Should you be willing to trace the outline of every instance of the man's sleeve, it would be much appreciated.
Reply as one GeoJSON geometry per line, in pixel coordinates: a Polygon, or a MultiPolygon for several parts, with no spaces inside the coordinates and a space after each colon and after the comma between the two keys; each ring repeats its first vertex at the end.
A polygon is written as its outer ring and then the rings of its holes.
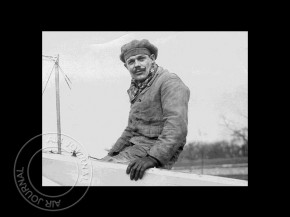
{"type": "Polygon", "coordinates": [[[188,104],[190,95],[190,91],[178,77],[173,77],[165,81],[161,86],[161,100],[163,112],[163,117],[164,125],[163,130],[161,134],[158,138],[155,144],[151,149],[148,154],[158,159],[162,165],[162,166],[168,163],[179,147],[186,141],[188,122],[188,104]]]}
{"type": "Polygon", "coordinates": [[[128,125],[123,132],[120,138],[119,138],[111,149],[110,151],[111,153],[114,152],[119,152],[125,148],[125,147],[129,145],[129,141],[133,135],[132,134],[128,123],[128,125]]]}

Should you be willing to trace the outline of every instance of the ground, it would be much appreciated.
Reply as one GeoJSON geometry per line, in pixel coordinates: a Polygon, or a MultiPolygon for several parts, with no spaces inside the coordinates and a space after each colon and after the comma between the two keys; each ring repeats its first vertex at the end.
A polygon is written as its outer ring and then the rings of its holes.
{"type": "Polygon", "coordinates": [[[211,175],[232,178],[246,180],[248,180],[248,157],[241,157],[239,158],[225,158],[213,159],[209,159],[190,161],[186,160],[180,161],[177,162],[172,169],[177,171],[190,173],[201,174],[211,175]]]}

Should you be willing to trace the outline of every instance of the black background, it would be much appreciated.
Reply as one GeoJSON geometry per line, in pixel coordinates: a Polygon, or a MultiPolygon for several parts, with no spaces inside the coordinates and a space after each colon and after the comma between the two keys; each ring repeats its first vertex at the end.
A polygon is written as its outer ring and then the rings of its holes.
{"type": "MultiPolygon", "coordinates": [[[[37,17],[29,17],[26,21],[20,16],[13,25],[12,30],[8,30],[3,33],[6,37],[1,42],[9,48],[4,54],[3,64],[8,67],[1,72],[9,76],[8,80],[3,78],[2,83],[4,88],[2,105],[9,113],[2,113],[8,123],[5,127],[8,132],[5,136],[3,147],[7,161],[3,159],[2,165],[7,165],[8,170],[1,179],[5,181],[2,198],[5,202],[4,207],[10,215],[15,214],[29,215],[34,213],[40,216],[44,214],[63,215],[101,216],[106,215],[160,215],[165,216],[169,213],[179,216],[216,215],[243,215],[248,214],[249,200],[249,189],[252,185],[252,177],[248,187],[92,187],[81,201],[73,207],[64,211],[50,213],[39,210],[32,206],[22,198],[15,185],[13,178],[13,166],[17,153],[24,144],[33,137],[42,133],[42,31],[132,31],[142,31],[146,30],[157,31],[248,31],[247,18],[245,13],[236,14],[234,10],[230,14],[218,13],[212,13],[206,10],[197,16],[196,12],[201,9],[194,6],[187,10],[181,9],[170,12],[165,9],[159,10],[153,4],[145,6],[141,16],[134,15],[142,12],[132,13],[129,8],[122,10],[120,15],[112,16],[113,12],[109,10],[99,16],[99,11],[109,8],[97,8],[88,20],[80,21],[81,14],[76,13],[71,17],[65,17],[61,22],[58,16],[62,10],[51,10],[50,17],[40,13],[37,17]],[[43,24],[48,20],[50,24],[43,24]]],[[[35,176],[41,176],[41,162],[39,168],[39,174],[34,173],[35,176]]],[[[133,11],[140,10],[140,7],[133,7],[133,11]]]]}

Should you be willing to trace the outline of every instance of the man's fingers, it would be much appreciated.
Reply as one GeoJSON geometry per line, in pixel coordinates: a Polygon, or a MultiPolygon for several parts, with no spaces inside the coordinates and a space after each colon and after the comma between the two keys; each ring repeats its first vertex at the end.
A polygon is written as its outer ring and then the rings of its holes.
{"type": "Polygon", "coordinates": [[[146,166],[144,165],[143,165],[140,170],[139,178],[142,179],[143,176],[145,171],[147,168],[143,166],[146,166]]]}
{"type": "Polygon", "coordinates": [[[143,176],[145,171],[150,168],[154,167],[154,165],[150,163],[146,162],[147,163],[144,163],[140,171],[139,178],[140,176],[140,180],[143,176]]]}
{"type": "Polygon", "coordinates": [[[140,177],[140,172],[143,167],[143,163],[141,162],[139,162],[139,164],[137,168],[136,167],[135,178],[134,178],[136,182],[140,177]]]}
{"type": "Polygon", "coordinates": [[[137,181],[139,179],[143,178],[143,176],[145,172],[148,168],[150,168],[154,167],[155,163],[151,160],[153,159],[144,158],[140,158],[142,159],[135,160],[130,163],[127,168],[126,173],[129,174],[130,174],[130,179],[133,180],[133,179],[137,181]]]}
{"type": "Polygon", "coordinates": [[[135,178],[136,170],[138,167],[139,166],[138,161],[137,161],[131,169],[130,175],[130,179],[133,180],[135,178]]]}
{"type": "Polygon", "coordinates": [[[132,166],[137,162],[135,161],[134,161],[130,163],[129,164],[126,171],[127,174],[131,174],[130,173],[132,166]]]}

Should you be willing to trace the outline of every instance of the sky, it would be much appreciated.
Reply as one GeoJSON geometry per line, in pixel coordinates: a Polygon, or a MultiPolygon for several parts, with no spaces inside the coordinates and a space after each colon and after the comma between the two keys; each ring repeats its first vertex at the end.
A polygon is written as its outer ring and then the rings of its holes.
{"type": "MultiPolygon", "coordinates": [[[[130,86],[131,76],[119,58],[121,46],[135,39],[147,39],[158,48],[157,64],[173,73],[177,74],[190,89],[190,96],[188,116],[188,129],[187,142],[200,141],[210,142],[231,139],[229,130],[224,126],[223,116],[235,127],[248,126],[248,101],[248,32],[214,31],[197,32],[193,31],[165,32],[133,32],[129,31],[103,32],[98,31],[83,32],[79,31],[73,32],[64,32],[53,31],[49,32],[42,32],[42,55],[49,56],[59,56],[59,62],[61,69],[59,73],[60,85],[60,99],[61,133],[70,136],[82,144],[89,154],[98,158],[103,157],[121,135],[127,124],[130,106],[127,90],[130,86]],[[70,79],[70,90],[64,78],[64,74],[70,79]]],[[[42,91],[42,112],[43,122],[42,133],[48,133],[57,132],[55,85],[55,72],[52,68],[54,63],[46,58],[42,58],[42,91]]]]}

